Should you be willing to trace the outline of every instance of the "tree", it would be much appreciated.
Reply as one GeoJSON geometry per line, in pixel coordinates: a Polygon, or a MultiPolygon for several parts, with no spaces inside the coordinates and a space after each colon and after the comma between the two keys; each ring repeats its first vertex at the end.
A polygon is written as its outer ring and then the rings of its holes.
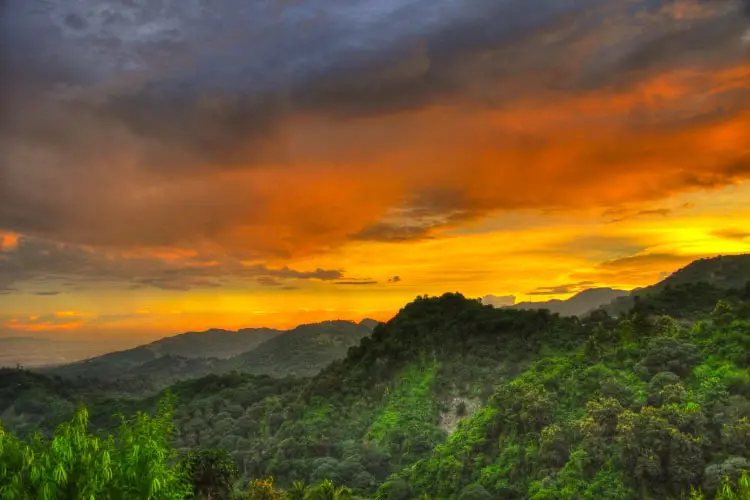
{"type": "Polygon", "coordinates": [[[708,466],[705,470],[703,482],[703,486],[706,493],[713,494],[720,492],[728,480],[734,484],[740,479],[742,475],[750,471],[750,462],[743,457],[731,456],[721,463],[708,466]]]}
{"type": "Polygon", "coordinates": [[[494,497],[482,486],[478,484],[473,484],[468,486],[463,489],[458,497],[458,500],[493,500],[494,497]]]}
{"type": "Polygon", "coordinates": [[[44,499],[69,500],[92,499],[117,500],[174,500],[183,499],[190,494],[190,486],[173,462],[177,452],[168,445],[174,431],[171,421],[172,409],[170,397],[161,402],[156,417],[139,412],[133,420],[122,419],[122,423],[114,435],[102,440],[88,433],[88,412],[84,407],[77,410],[71,421],[60,425],[49,442],[36,435],[30,443],[23,442],[0,428],[0,498],[7,500],[44,499]]]}
{"type": "Polygon", "coordinates": [[[239,474],[233,457],[225,450],[208,449],[204,450],[193,451],[183,460],[182,465],[188,478],[192,483],[194,494],[199,498],[204,497],[208,500],[224,500],[229,498],[233,483],[239,474]]]}
{"type": "Polygon", "coordinates": [[[724,326],[728,325],[732,321],[733,317],[733,308],[731,304],[726,300],[723,299],[718,301],[711,315],[717,325],[724,326]]]}
{"type": "Polygon", "coordinates": [[[286,492],[286,500],[305,500],[307,497],[309,488],[304,482],[300,481],[294,481],[291,489],[286,492]]]}
{"type": "Polygon", "coordinates": [[[646,356],[641,360],[636,368],[647,378],[664,371],[670,371],[683,378],[688,376],[691,372],[692,368],[701,360],[701,355],[697,347],[693,344],[669,337],[657,337],[650,340],[646,351],[646,356]]]}
{"type": "Polygon", "coordinates": [[[739,479],[734,483],[730,478],[726,478],[722,488],[716,496],[716,500],[746,500],[750,499],[750,479],[746,473],[743,473],[739,479]]]}
{"type": "Polygon", "coordinates": [[[309,500],[343,500],[351,498],[352,494],[352,490],[344,486],[336,487],[333,482],[329,480],[326,480],[321,483],[309,491],[307,498],[309,500]]]}
{"type": "Polygon", "coordinates": [[[248,486],[248,490],[244,500],[283,500],[283,494],[275,488],[273,476],[265,479],[257,479],[250,482],[248,486]]]}
{"type": "Polygon", "coordinates": [[[127,420],[121,415],[121,424],[115,436],[110,436],[112,463],[118,467],[113,472],[111,499],[175,500],[184,498],[191,490],[189,483],[180,471],[176,462],[177,451],[169,445],[176,432],[172,419],[173,411],[172,397],[168,396],[159,403],[159,409],[155,417],[139,412],[133,420],[127,420]]]}

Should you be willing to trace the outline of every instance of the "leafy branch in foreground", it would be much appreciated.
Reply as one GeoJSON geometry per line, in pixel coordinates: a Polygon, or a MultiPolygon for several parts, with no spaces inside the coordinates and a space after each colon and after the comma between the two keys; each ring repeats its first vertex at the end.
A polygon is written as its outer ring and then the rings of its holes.
{"type": "Polygon", "coordinates": [[[155,417],[139,412],[131,421],[122,416],[122,423],[115,433],[105,438],[100,438],[89,433],[88,411],[84,408],[77,409],[71,421],[59,426],[51,440],[45,440],[36,434],[28,444],[0,428],[0,498],[10,500],[60,500],[173,500],[185,498],[190,492],[190,485],[175,463],[176,453],[168,444],[175,431],[171,421],[172,405],[170,398],[164,398],[155,417]]]}

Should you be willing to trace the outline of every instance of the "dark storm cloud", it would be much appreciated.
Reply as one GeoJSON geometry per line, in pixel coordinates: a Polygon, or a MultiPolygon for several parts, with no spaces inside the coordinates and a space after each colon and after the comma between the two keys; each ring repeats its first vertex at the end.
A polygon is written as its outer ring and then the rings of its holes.
{"type": "MultiPolygon", "coordinates": [[[[521,0],[459,2],[454,0],[440,2],[393,0],[381,2],[326,0],[263,3],[220,0],[209,4],[197,1],[129,2],[89,0],[75,4],[20,0],[9,0],[0,27],[0,66],[6,115],[2,123],[0,143],[40,145],[53,152],[55,159],[32,157],[11,147],[0,159],[1,174],[8,177],[7,187],[55,174],[48,171],[67,168],[76,182],[109,155],[127,147],[130,167],[151,171],[153,175],[169,172],[283,161],[283,154],[268,146],[282,117],[307,110],[336,115],[371,114],[420,107],[441,95],[460,92],[471,79],[459,64],[467,54],[514,40],[554,22],[560,15],[576,12],[596,2],[592,0],[538,0],[532,10],[521,0]],[[19,163],[48,163],[22,176],[16,172],[19,163]]],[[[66,224],[62,214],[54,210],[64,203],[59,194],[45,204],[27,194],[10,190],[0,192],[8,201],[0,212],[0,225],[42,231],[66,224]]]]}
{"type": "Polygon", "coordinates": [[[258,283],[264,286],[273,287],[279,287],[283,284],[282,283],[276,279],[271,277],[260,277],[256,279],[258,283]]]}
{"type": "Polygon", "coordinates": [[[618,222],[629,219],[640,217],[656,216],[660,216],[665,217],[673,213],[673,210],[668,208],[662,208],[658,209],[654,209],[644,210],[638,211],[632,214],[614,219],[610,222],[618,222]]]}
{"type": "Polygon", "coordinates": [[[675,208],[656,208],[641,210],[632,210],[622,207],[611,207],[606,209],[601,213],[602,217],[612,217],[611,222],[619,222],[625,220],[642,217],[659,216],[665,217],[673,214],[678,210],[685,210],[695,208],[695,205],[691,203],[684,203],[675,208]]]}
{"type": "MultiPolygon", "coordinates": [[[[266,220],[274,200],[226,176],[206,182],[206,176],[266,165],[287,169],[307,151],[284,133],[284,120],[311,114],[333,118],[379,115],[447,102],[502,109],[529,90],[572,91],[633,83],[645,73],[699,61],[710,64],[738,57],[738,38],[748,23],[738,15],[739,0],[718,0],[714,2],[587,0],[423,0],[262,2],[185,0],[84,0],[77,2],[5,0],[0,25],[0,228],[92,245],[172,245],[190,236],[209,240],[236,227],[256,229],[264,224],[292,225],[288,220],[266,220]]],[[[443,218],[439,225],[471,219],[498,207],[513,208],[529,201],[508,196],[471,196],[463,187],[421,185],[431,176],[416,176],[407,201],[443,218]]],[[[348,232],[355,240],[402,241],[429,237],[436,225],[392,225],[367,219],[348,232]]],[[[713,176],[706,174],[683,179],[689,185],[720,185],[729,177],[749,174],[745,161],[713,176]]],[[[336,145],[316,144],[315,152],[333,164],[340,163],[336,145]]],[[[745,94],[729,93],[716,113],[728,113],[745,94]]],[[[281,256],[291,251],[271,245],[258,251],[281,256]]],[[[289,248],[299,247],[298,241],[280,237],[289,248]]],[[[324,238],[311,246],[324,247],[332,243],[324,238]]],[[[279,188],[274,197],[294,196],[279,188]]],[[[226,243],[246,248],[247,241],[226,243]]],[[[292,237],[305,231],[294,225],[292,237]]],[[[307,220],[299,226],[306,228],[316,225],[307,220]]]]}
{"type": "Polygon", "coordinates": [[[596,284],[596,282],[590,281],[582,281],[574,284],[567,284],[551,287],[540,287],[528,293],[530,295],[554,295],[575,293],[580,292],[591,286],[596,284]]]}
{"type": "Polygon", "coordinates": [[[429,233],[440,225],[398,225],[382,222],[370,225],[366,227],[359,232],[350,236],[352,240],[391,242],[400,242],[413,241],[434,238],[429,233]]]}
{"type": "Polygon", "coordinates": [[[686,260],[695,259],[695,257],[669,253],[644,253],[644,254],[629,256],[611,260],[601,263],[599,267],[610,270],[626,269],[640,266],[657,265],[668,265],[685,262],[686,260]]]}
{"type": "MultiPolygon", "coordinates": [[[[21,237],[14,249],[0,252],[0,290],[11,290],[10,286],[15,283],[28,283],[37,285],[62,284],[85,284],[99,283],[114,285],[123,284],[132,288],[151,287],[167,290],[189,290],[195,288],[215,288],[230,279],[253,279],[265,285],[272,283],[285,284],[279,280],[308,280],[331,281],[344,279],[343,271],[318,269],[314,271],[299,271],[286,267],[274,269],[261,265],[244,265],[238,260],[225,259],[219,262],[209,261],[201,256],[167,259],[150,255],[130,256],[117,251],[108,253],[65,244],[60,244],[36,238],[21,237]]],[[[60,292],[43,292],[36,295],[55,295],[60,292]]]]}

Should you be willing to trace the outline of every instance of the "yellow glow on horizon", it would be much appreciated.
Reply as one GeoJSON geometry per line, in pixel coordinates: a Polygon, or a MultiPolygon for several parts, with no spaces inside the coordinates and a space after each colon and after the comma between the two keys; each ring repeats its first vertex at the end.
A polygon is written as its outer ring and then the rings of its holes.
{"type": "Polygon", "coordinates": [[[526,215],[521,225],[513,225],[512,214],[502,214],[433,239],[403,243],[352,242],[327,253],[286,262],[289,267],[300,270],[343,269],[349,278],[378,283],[370,285],[339,285],[326,281],[302,280],[294,291],[269,287],[246,287],[240,282],[218,289],[196,289],[186,292],[140,290],[137,294],[124,294],[111,291],[99,294],[97,304],[63,296],[44,298],[51,304],[65,304],[52,311],[30,310],[26,316],[15,316],[3,325],[15,331],[111,332],[128,332],[132,335],[154,336],[214,328],[236,329],[248,327],[290,328],[299,324],[334,319],[360,320],[366,317],[385,321],[418,295],[434,295],[457,291],[475,299],[484,295],[515,296],[517,302],[567,298],[570,294],[532,295],[536,287],[552,287],[592,280],[594,286],[630,289],[650,285],[696,258],[713,255],[750,252],[750,240],[741,229],[750,227],[750,206],[730,205],[741,195],[750,200],[750,186],[744,185],[732,189],[682,196],[675,200],[680,209],[655,211],[655,215],[626,217],[616,222],[596,214],[526,215]],[[44,321],[44,314],[52,314],[58,321],[44,321]],[[68,308],[78,302],[82,310],[68,308]],[[395,275],[401,280],[389,282],[395,275]]]}

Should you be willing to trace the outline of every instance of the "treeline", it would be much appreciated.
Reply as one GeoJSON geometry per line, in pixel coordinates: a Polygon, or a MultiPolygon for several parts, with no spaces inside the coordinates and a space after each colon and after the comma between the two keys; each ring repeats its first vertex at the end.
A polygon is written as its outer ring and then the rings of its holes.
{"type": "MultiPolygon", "coordinates": [[[[160,396],[143,400],[99,399],[90,408],[95,429],[109,429],[111,412],[155,411],[155,417],[137,416],[98,442],[119,465],[111,470],[113,481],[126,481],[132,447],[119,435],[147,435],[148,424],[171,438],[162,444],[159,484],[189,485],[195,495],[218,498],[337,498],[352,494],[383,500],[597,499],[645,500],[750,499],[747,476],[750,472],[750,287],[727,291],[707,284],[683,284],[640,297],[630,310],[613,318],[605,309],[583,318],[562,318],[545,311],[498,310],[457,294],[418,298],[350,350],[346,359],[333,363],[313,378],[283,379],[235,373],[179,383],[169,390],[179,398],[172,413],[159,406],[160,396]],[[170,474],[183,479],[171,484],[170,474]]],[[[2,396],[9,402],[33,402],[27,392],[2,396]]],[[[28,415],[18,413],[15,428],[27,429],[28,415]]],[[[35,445],[8,437],[17,449],[35,445]]],[[[36,392],[47,386],[40,380],[29,385],[36,392]]],[[[30,468],[25,468],[25,484],[32,484],[30,468]]]]}
{"type": "Polygon", "coordinates": [[[172,422],[173,407],[169,397],[160,402],[158,411],[154,416],[140,412],[130,420],[121,415],[121,423],[116,432],[100,438],[89,431],[88,410],[79,408],[71,420],[59,426],[50,440],[37,435],[27,443],[0,427],[0,498],[4,500],[171,500],[194,499],[225,500],[330,500],[352,498],[352,490],[327,480],[311,487],[298,481],[287,491],[276,488],[273,478],[254,480],[245,485],[238,482],[239,474],[234,460],[225,450],[195,449],[182,458],[172,444],[176,430],[172,422]]]}

